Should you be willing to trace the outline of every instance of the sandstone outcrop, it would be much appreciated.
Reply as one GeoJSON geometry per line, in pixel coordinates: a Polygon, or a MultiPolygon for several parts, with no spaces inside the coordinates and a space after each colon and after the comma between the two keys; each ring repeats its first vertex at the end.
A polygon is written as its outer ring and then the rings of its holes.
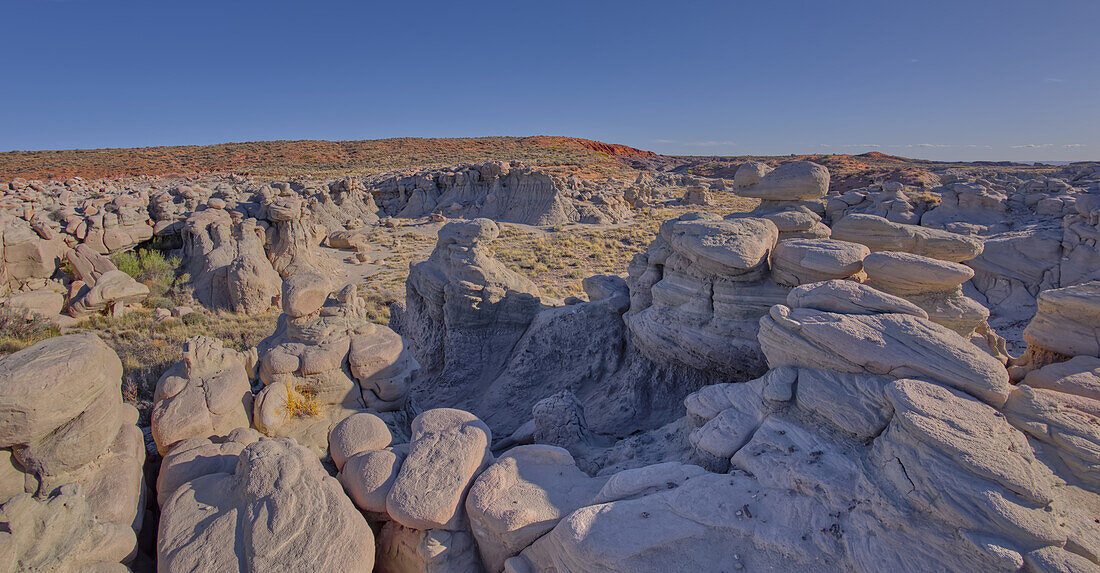
{"type": "Polygon", "coordinates": [[[863,270],[863,261],[870,252],[864,245],[828,239],[790,239],[778,241],[772,254],[771,267],[773,281],[781,284],[791,286],[851,277],[863,270]]]}
{"type": "MultiPolygon", "coordinates": [[[[818,199],[825,196],[829,187],[830,174],[824,166],[808,161],[797,161],[784,164],[765,174],[754,184],[746,184],[753,178],[746,173],[743,184],[738,186],[738,193],[744,196],[774,201],[796,201],[818,199]]],[[[748,168],[758,173],[760,169],[755,165],[748,168]]]]}
{"type": "Polygon", "coordinates": [[[829,172],[825,167],[811,162],[802,161],[785,164],[766,174],[755,184],[738,187],[737,193],[742,196],[763,199],[758,207],[746,214],[732,214],[730,218],[745,216],[768,219],[777,226],[780,240],[794,238],[817,239],[830,237],[830,229],[822,221],[825,206],[823,198],[829,189],[829,172]]]}
{"type": "Polygon", "coordinates": [[[281,278],[268,260],[264,249],[266,232],[253,218],[234,222],[233,214],[223,209],[209,208],[191,215],[184,224],[182,230],[184,256],[194,289],[195,298],[211,309],[224,309],[251,315],[263,313],[279,300],[281,278]]]}
{"type": "Polygon", "coordinates": [[[759,373],[763,364],[756,339],[757,323],[771,305],[786,298],[787,290],[770,282],[768,262],[778,234],[776,226],[767,220],[748,218],[726,220],[714,215],[690,214],[662,224],[658,237],[645,253],[636,256],[629,269],[631,305],[626,321],[635,342],[648,356],[702,370],[715,371],[734,376],[759,373]]]}
{"type": "Polygon", "coordinates": [[[157,383],[151,424],[153,437],[162,455],[180,441],[189,438],[207,438],[226,435],[235,428],[250,427],[253,404],[253,397],[250,384],[248,362],[254,362],[254,357],[223,347],[222,341],[209,337],[194,337],[185,342],[183,348],[183,360],[170,367],[157,383]]]}
{"type": "Polygon", "coordinates": [[[833,223],[832,230],[833,238],[865,245],[872,251],[900,251],[951,262],[962,262],[973,258],[982,252],[982,242],[976,239],[940,230],[892,222],[881,217],[870,215],[853,214],[833,223]]]}
{"type": "Polygon", "coordinates": [[[606,481],[606,478],[593,478],[578,469],[572,456],[562,448],[542,445],[527,445],[511,449],[479,475],[466,500],[466,508],[485,568],[494,573],[503,571],[505,561],[517,554],[555,526],[557,522],[577,509],[591,503],[606,481]]]}
{"type": "Polygon", "coordinates": [[[132,560],[137,547],[136,531],[142,526],[145,492],[142,470],[145,452],[141,431],[136,427],[137,410],[122,401],[121,388],[122,366],[116,354],[93,334],[78,334],[49,339],[0,359],[0,454],[4,459],[0,479],[0,520],[6,525],[0,537],[0,547],[11,570],[78,570],[95,567],[104,570],[122,570],[121,562],[132,560]]]}
{"type": "Polygon", "coordinates": [[[557,225],[580,222],[606,224],[619,222],[629,218],[629,210],[621,194],[588,188],[577,182],[555,177],[548,173],[517,162],[497,162],[459,165],[441,170],[429,169],[382,174],[369,179],[366,185],[376,196],[383,211],[392,216],[404,218],[418,218],[434,213],[456,218],[488,218],[496,221],[536,225],[557,225]]]}
{"type": "Polygon", "coordinates": [[[330,297],[326,279],[317,275],[301,274],[287,278],[283,299],[284,313],[280,316],[275,333],[260,343],[258,350],[258,375],[265,387],[256,395],[253,416],[255,427],[269,436],[293,436],[302,444],[322,453],[326,451],[330,431],[337,422],[361,410],[401,410],[413,378],[420,366],[405,347],[403,339],[388,328],[367,321],[364,303],[351,285],[330,297]]]}
{"type": "MultiPolygon", "coordinates": [[[[706,386],[685,400],[695,458],[721,474],[675,463],[647,466],[615,474],[591,504],[576,510],[506,563],[505,570],[660,571],[690,567],[706,571],[742,569],[881,571],[917,561],[924,567],[947,570],[1044,568],[1066,571],[1095,568],[1098,557],[1093,518],[1098,501],[1076,472],[1059,469],[1062,462],[1088,477],[1088,419],[1083,413],[1081,396],[1066,394],[1062,408],[1043,406],[1025,386],[1011,387],[1005,368],[957,334],[922,317],[923,311],[906,301],[850,281],[830,281],[795,288],[787,306],[777,304],[761,322],[760,340],[773,370],[753,382],[706,386]],[[1017,423],[1058,449],[1058,461],[1033,447],[1017,423]],[[892,356],[907,356],[895,364],[892,356]]],[[[1085,394],[1091,391],[1092,361],[1033,376],[1033,382],[1085,394]]]]}
{"type": "Polygon", "coordinates": [[[979,303],[963,294],[962,285],[974,275],[974,270],[967,266],[913,254],[888,251],[881,251],[868,255],[863,262],[871,286],[888,293],[902,297],[916,304],[927,312],[930,320],[947,327],[968,338],[989,318],[989,311],[979,303]]]}
{"type": "Polygon", "coordinates": [[[314,571],[371,571],[374,566],[374,536],[368,524],[341,490],[339,483],[324,470],[315,453],[289,439],[262,439],[243,447],[231,472],[219,471],[195,477],[177,487],[163,504],[157,543],[158,569],[166,571],[205,569],[214,563],[230,571],[268,571],[294,569],[306,565],[314,571]]]}
{"type": "Polygon", "coordinates": [[[1030,346],[1068,356],[1083,355],[1100,356],[1100,339],[1095,326],[1100,318],[1100,281],[1092,281],[1081,285],[1044,291],[1038,296],[1038,309],[1035,316],[1024,332],[1024,338],[1030,346]]]}
{"type": "Polygon", "coordinates": [[[774,168],[765,163],[757,161],[750,161],[739,166],[734,176],[733,182],[735,189],[739,189],[755,185],[774,168]]]}
{"type": "Polygon", "coordinates": [[[59,240],[43,237],[33,229],[31,225],[20,219],[0,213],[0,293],[20,288],[26,285],[50,278],[57,269],[65,244],[59,240]]]}

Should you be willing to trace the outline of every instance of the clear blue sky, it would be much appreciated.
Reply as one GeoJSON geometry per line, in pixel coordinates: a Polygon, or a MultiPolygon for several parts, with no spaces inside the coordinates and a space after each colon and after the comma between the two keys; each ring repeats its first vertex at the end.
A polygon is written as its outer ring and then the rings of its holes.
{"type": "Polygon", "coordinates": [[[1100,160],[1100,0],[898,1],[653,1],[367,2],[204,0],[0,0],[0,150],[123,147],[285,139],[363,139],[406,136],[567,135],[627,144],[664,153],[713,154],[857,153],[871,150],[934,159],[1100,160]]]}

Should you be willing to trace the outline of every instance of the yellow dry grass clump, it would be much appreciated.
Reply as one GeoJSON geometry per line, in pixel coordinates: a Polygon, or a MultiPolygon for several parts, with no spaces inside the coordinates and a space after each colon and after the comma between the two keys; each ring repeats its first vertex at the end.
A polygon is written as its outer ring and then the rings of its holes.
{"type": "Polygon", "coordinates": [[[285,408],[286,413],[290,416],[299,417],[314,417],[320,414],[321,404],[317,399],[314,390],[306,386],[302,385],[293,387],[287,384],[286,388],[287,392],[285,408]]]}

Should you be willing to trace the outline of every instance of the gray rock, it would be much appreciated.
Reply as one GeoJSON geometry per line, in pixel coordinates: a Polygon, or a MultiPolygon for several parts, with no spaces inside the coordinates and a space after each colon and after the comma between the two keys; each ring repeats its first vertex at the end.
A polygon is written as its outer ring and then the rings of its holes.
{"type": "Polygon", "coordinates": [[[162,508],[157,544],[158,567],[168,570],[204,569],[214,562],[230,571],[268,571],[293,569],[307,563],[315,571],[372,571],[374,564],[374,537],[368,524],[341,490],[339,483],[326,473],[314,453],[290,439],[263,439],[242,449],[233,473],[212,473],[186,481],[171,494],[162,508]]]}
{"type": "Polygon", "coordinates": [[[797,161],[784,164],[769,172],[760,179],[758,183],[744,187],[739,187],[738,193],[744,196],[772,200],[797,200],[814,199],[826,196],[829,187],[830,175],[826,167],[807,161],[797,161]]]}
{"type": "Polygon", "coordinates": [[[469,413],[452,409],[435,409],[424,412],[413,421],[409,453],[387,497],[387,511],[393,520],[409,528],[424,530],[432,529],[463,530],[466,522],[463,506],[466,494],[474,479],[494,459],[489,448],[492,433],[485,424],[469,413]]]}

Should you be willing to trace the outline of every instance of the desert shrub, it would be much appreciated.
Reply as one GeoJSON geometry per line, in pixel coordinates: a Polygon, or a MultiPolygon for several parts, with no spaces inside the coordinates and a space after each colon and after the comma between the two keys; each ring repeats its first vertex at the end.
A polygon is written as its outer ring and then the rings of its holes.
{"type": "Polygon", "coordinates": [[[177,257],[166,258],[162,252],[154,249],[143,248],[135,252],[122,252],[113,254],[110,258],[117,268],[140,282],[146,283],[151,282],[158,282],[171,283],[175,278],[176,270],[181,266],[181,260],[177,257]]]}
{"type": "Polygon", "coordinates": [[[136,279],[141,272],[141,267],[138,255],[132,252],[121,252],[110,255],[110,259],[118,269],[136,279]]]}
{"type": "Polygon", "coordinates": [[[195,326],[202,325],[207,322],[207,317],[203,314],[197,312],[193,312],[183,316],[181,319],[184,324],[190,326],[195,326]]]}
{"type": "Polygon", "coordinates": [[[6,354],[20,350],[42,340],[59,335],[59,330],[48,319],[36,314],[31,314],[22,309],[0,308],[0,354],[6,354]]]}

